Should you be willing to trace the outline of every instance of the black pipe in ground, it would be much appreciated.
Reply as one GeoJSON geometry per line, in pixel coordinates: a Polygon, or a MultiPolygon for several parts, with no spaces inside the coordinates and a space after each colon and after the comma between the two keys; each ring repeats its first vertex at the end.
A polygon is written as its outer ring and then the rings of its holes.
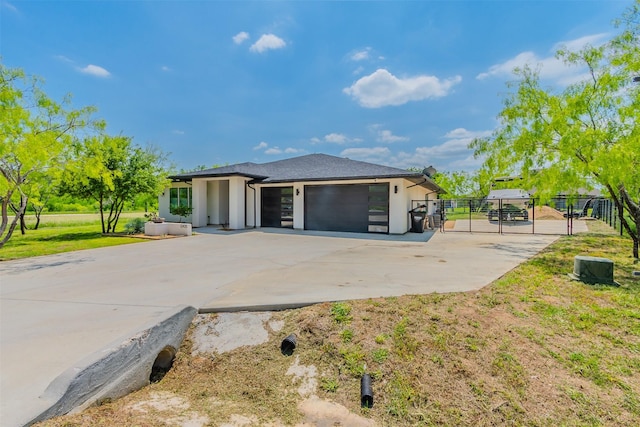
{"type": "Polygon", "coordinates": [[[285,338],[282,342],[280,347],[282,354],[288,356],[292,355],[297,344],[297,338],[295,334],[291,334],[285,338]]]}
{"type": "Polygon", "coordinates": [[[371,378],[369,374],[364,374],[361,379],[361,407],[371,408],[373,405],[373,394],[371,384],[371,378]]]}

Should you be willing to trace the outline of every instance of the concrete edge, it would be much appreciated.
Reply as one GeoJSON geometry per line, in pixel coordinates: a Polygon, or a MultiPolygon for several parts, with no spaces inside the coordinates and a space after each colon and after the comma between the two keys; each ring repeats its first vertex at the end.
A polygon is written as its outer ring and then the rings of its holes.
{"type": "Polygon", "coordinates": [[[52,381],[40,398],[51,406],[34,417],[26,425],[71,412],[75,410],[80,410],[104,400],[117,398],[148,385],[152,367],[159,353],[168,347],[174,352],[178,350],[197,312],[196,308],[189,306],[178,306],[162,314],[159,319],[148,323],[134,335],[117,340],[76,363],[52,381]]]}
{"type": "Polygon", "coordinates": [[[198,309],[198,314],[225,313],[244,312],[242,311],[251,312],[284,311],[285,310],[301,308],[324,303],[331,303],[336,301],[330,300],[324,300],[320,301],[312,302],[283,303],[277,304],[279,303],[260,305],[234,306],[210,307],[206,307],[198,309]]]}

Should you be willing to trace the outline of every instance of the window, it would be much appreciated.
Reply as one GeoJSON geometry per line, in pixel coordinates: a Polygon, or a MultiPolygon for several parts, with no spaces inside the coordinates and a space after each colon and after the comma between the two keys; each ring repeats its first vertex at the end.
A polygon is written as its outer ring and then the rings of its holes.
{"type": "Polygon", "coordinates": [[[184,206],[191,207],[192,196],[191,187],[183,187],[179,188],[170,188],[170,209],[180,206],[184,206]]]}
{"type": "Polygon", "coordinates": [[[368,200],[368,222],[369,220],[368,231],[375,233],[388,233],[389,215],[389,184],[373,184],[369,185],[368,200]]]}

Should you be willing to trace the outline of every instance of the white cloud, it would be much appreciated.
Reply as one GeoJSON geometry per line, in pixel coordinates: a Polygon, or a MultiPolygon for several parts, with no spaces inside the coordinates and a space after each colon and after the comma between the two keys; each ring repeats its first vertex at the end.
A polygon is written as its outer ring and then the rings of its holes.
{"type": "Polygon", "coordinates": [[[510,76],[515,67],[520,68],[528,64],[534,66],[541,60],[532,52],[528,51],[519,54],[515,57],[508,60],[502,63],[491,66],[487,72],[479,74],[476,78],[482,80],[492,76],[509,75],[510,76]]]}
{"type": "Polygon", "coordinates": [[[360,66],[353,71],[353,75],[357,75],[361,74],[364,70],[364,67],[360,66]]]}
{"type": "Polygon", "coordinates": [[[96,65],[90,64],[83,68],[79,68],[79,71],[83,73],[92,75],[98,77],[104,78],[108,77],[112,74],[104,68],[96,65]]]}
{"type": "Polygon", "coordinates": [[[369,59],[370,55],[371,49],[372,48],[368,47],[363,50],[358,51],[354,52],[350,55],[350,59],[353,61],[360,61],[364,60],[369,59]]]}
{"type": "Polygon", "coordinates": [[[282,154],[283,151],[278,147],[274,147],[267,149],[265,152],[265,154],[269,155],[273,155],[282,154]]]}
{"type": "Polygon", "coordinates": [[[357,143],[362,142],[362,138],[351,138],[343,134],[339,133],[332,133],[325,135],[322,139],[315,137],[311,138],[311,144],[318,144],[323,142],[337,144],[341,145],[351,143],[357,143]]]}
{"type": "Polygon", "coordinates": [[[388,130],[378,130],[378,134],[377,139],[378,142],[389,143],[393,143],[407,141],[410,139],[407,137],[405,137],[393,135],[392,131],[388,130]]]}
{"type": "Polygon", "coordinates": [[[462,79],[459,75],[445,80],[441,80],[435,76],[423,75],[405,78],[398,78],[385,69],[379,69],[370,75],[362,77],[351,86],[342,90],[345,93],[352,96],[361,106],[369,108],[377,108],[391,105],[395,106],[404,104],[411,101],[418,101],[431,98],[438,98],[447,95],[453,86],[458,84],[462,79]]]}
{"type": "Polygon", "coordinates": [[[462,154],[466,154],[470,152],[469,145],[471,139],[462,138],[464,139],[451,139],[439,145],[428,147],[417,147],[415,152],[423,154],[426,156],[441,158],[449,158],[458,156],[462,154]]]}
{"type": "MultiPolygon", "coordinates": [[[[492,131],[472,131],[462,128],[458,128],[446,133],[444,137],[445,141],[441,144],[427,147],[418,147],[408,152],[403,151],[397,152],[391,151],[389,147],[349,148],[343,150],[339,155],[358,160],[382,164],[404,169],[411,167],[423,168],[428,165],[432,165],[439,171],[472,170],[479,168],[483,162],[483,158],[475,158],[472,150],[468,148],[469,143],[475,138],[490,136],[492,131]]],[[[381,125],[371,125],[374,130],[381,125]]]]}
{"type": "Polygon", "coordinates": [[[289,147],[285,149],[284,150],[276,146],[268,149],[263,152],[268,155],[276,155],[284,153],[287,154],[293,154],[304,153],[305,151],[306,150],[289,147]]]}
{"type": "Polygon", "coordinates": [[[429,165],[433,166],[437,171],[449,171],[464,170],[468,171],[475,170],[481,167],[483,159],[474,157],[473,153],[447,158],[440,158],[429,154],[418,148],[413,153],[402,152],[393,158],[392,166],[405,169],[411,167],[423,168],[429,165]]]}
{"type": "Polygon", "coordinates": [[[582,49],[588,45],[594,46],[598,46],[604,43],[610,38],[610,34],[606,33],[600,33],[598,34],[588,35],[580,38],[568,41],[563,41],[556,44],[552,47],[552,52],[555,52],[560,49],[566,49],[572,51],[578,51],[582,49]]]}
{"type": "Polygon", "coordinates": [[[261,141],[258,145],[253,147],[253,150],[257,150],[266,149],[268,146],[267,142],[261,141]]]}
{"type": "Polygon", "coordinates": [[[290,154],[294,154],[303,153],[306,151],[303,149],[298,149],[289,147],[284,150],[285,153],[290,154]]]}
{"type": "Polygon", "coordinates": [[[555,57],[555,53],[558,49],[563,48],[572,51],[576,51],[581,49],[588,45],[596,46],[606,41],[609,35],[605,33],[586,36],[573,40],[556,43],[551,50],[554,53],[545,57],[541,57],[530,51],[521,52],[516,56],[505,61],[491,66],[488,71],[481,73],[476,76],[479,81],[491,77],[508,77],[513,75],[513,71],[516,67],[521,69],[526,66],[538,70],[540,79],[553,80],[558,84],[565,85],[570,84],[582,80],[585,76],[586,68],[567,65],[555,57]]]}
{"type": "Polygon", "coordinates": [[[391,155],[391,151],[386,147],[374,147],[370,148],[349,148],[342,151],[340,155],[354,160],[358,160],[377,163],[386,163],[386,161],[391,155]]]}
{"type": "Polygon", "coordinates": [[[457,128],[445,134],[445,138],[456,139],[467,139],[470,141],[476,138],[486,137],[491,135],[491,131],[470,131],[463,128],[457,128]]]}
{"type": "Polygon", "coordinates": [[[433,165],[439,170],[448,171],[464,169],[474,169],[479,167],[482,163],[482,159],[476,159],[468,145],[476,138],[486,137],[491,135],[492,131],[470,131],[463,128],[457,128],[445,134],[446,141],[439,145],[427,147],[418,147],[412,152],[401,152],[396,156],[392,160],[396,167],[408,168],[409,167],[423,167],[427,165],[433,165]]]}
{"type": "Polygon", "coordinates": [[[15,13],[19,13],[19,10],[12,4],[6,1],[2,1],[2,6],[6,8],[15,13]]]}
{"type": "Polygon", "coordinates": [[[344,144],[348,142],[348,139],[344,134],[332,133],[331,134],[325,135],[324,140],[326,142],[340,144],[344,144]]]}
{"type": "Polygon", "coordinates": [[[248,39],[249,39],[249,34],[246,32],[243,31],[232,37],[234,38],[232,38],[235,44],[241,44],[248,39]]]}
{"type": "Polygon", "coordinates": [[[56,55],[55,58],[59,60],[67,63],[74,64],[74,61],[63,55],[56,55]]]}
{"type": "Polygon", "coordinates": [[[161,70],[165,72],[173,71],[170,69],[172,68],[170,68],[167,66],[163,65],[162,67],[161,65],[161,70]]]}
{"type": "Polygon", "coordinates": [[[172,134],[179,135],[184,135],[185,133],[185,131],[176,129],[172,131],[172,134]]]}
{"type": "Polygon", "coordinates": [[[54,58],[58,60],[68,64],[73,67],[78,71],[82,73],[91,75],[103,78],[110,77],[111,73],[103,67],[91,64],[90,64],[85,67],[77,66],[75,61],[63,55],[55,55],[54,58]]]}
{"type": "Polygon", "coordinates": [[[273,34],[263,34],[256,43],[255,43],[250,47],[250,51],[260,53],[262,53],[267,50],[271,50],[284,48],[286,46],[286,42],[284,40],[273,34]]]}

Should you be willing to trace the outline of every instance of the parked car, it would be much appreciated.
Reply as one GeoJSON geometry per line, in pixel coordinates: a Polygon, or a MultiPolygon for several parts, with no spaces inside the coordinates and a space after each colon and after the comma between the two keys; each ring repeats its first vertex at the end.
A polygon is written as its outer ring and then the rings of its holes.
{"type": "MultiPolygon", "coordinates": [[[[528,211],[525,206],[519,206],[509,203],[504,203],[501,210],[502,214],[502,221],[516,220],[516,219],[520,218],[525,221],[529,220],[528,219],[528,211]]],[[[492,206],[492,207],[488,212],[488,217],[489,221],[496,220],[500,220],[500,210],[496,206],[492,206]]]]}
{"type": "Polygon", "coordinates": [[[486,200],[489,207],[487,213],[489,221],[496,220],[508,221],[520,218],[525,221],[528,221],[528,210],[530,198],[530,194],[522,189],[501,189],[499,190],[491,190],[486,200]]]}

